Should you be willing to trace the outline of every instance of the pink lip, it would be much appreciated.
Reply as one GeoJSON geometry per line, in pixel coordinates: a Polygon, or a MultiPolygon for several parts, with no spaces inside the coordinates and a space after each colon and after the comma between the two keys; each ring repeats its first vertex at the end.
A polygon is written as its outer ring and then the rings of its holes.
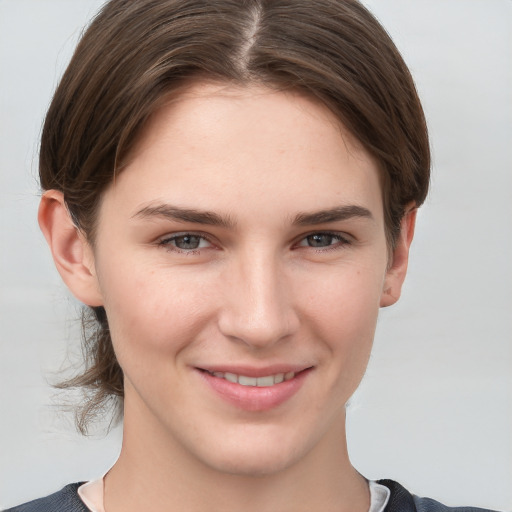
{"type": "Polygon", "coordinates": [[[252,412],[269,410],[283,404],[298,392],[312,368],[298,368],[294,370],[289,366],[278,366],[262,369],[234,367],[227,367],[223,366],[221,370],[208,368],[208,371],[197,369],[200,375],[213,391],[220,397],[238,408],[252,412]],[[246,386],[228,381],[223,378],[216,377],[209,373],[215,371],[227,372],[250,377],[259,377],[292,371],[299,372],[291,379],[269,387],[246,386]]]}

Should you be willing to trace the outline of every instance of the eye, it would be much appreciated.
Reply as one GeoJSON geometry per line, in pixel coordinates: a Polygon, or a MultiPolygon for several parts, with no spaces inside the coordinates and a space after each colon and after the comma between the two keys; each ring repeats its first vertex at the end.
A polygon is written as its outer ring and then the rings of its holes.
{"type": "Polygon", "coordinates": [[[336,233],[322,232],[311,234],[301,239],[297,245],[298,247],[325,248],[334,248],[347,245],[351,243],[348,239],[336,233]]]}
{"type": "Polygon", "coordinates": [[[180,252],[193,252],[213,246],[204,236],[192,233],[179,233],[162,239],[158,243],[159,246],[164,246],[170,250],[174,250],[180,252]]]}

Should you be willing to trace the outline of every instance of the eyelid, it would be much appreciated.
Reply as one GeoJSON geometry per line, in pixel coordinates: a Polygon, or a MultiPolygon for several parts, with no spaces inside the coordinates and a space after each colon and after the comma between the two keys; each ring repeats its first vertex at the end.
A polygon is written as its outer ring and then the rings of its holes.
{"type": "Polygon", "coordinates": [[[183,254],[190,254],[197,253],[203,250],[212,248],[217,246],[213,241],[212,237],[205,233],[197,231],[181,231],[179,232],[170,233],[160,237],[156,241],[156,245],[160,247],[166,248],[167,250],[183,254]],[[194,249],[181,249],[177,247],[172,245],[172,241],[185,236],[197,237],[208,242],[211,247],[201,247],[194,249]]]}
{"type": "Polygon", "coordinates": [[[324,252],[328,250],[332,250],[342,248],[346,246],[352,245],[355,241],[353,237],[348,234],[344,232],[335,231],[327,230],[315,230],[301,235],[296,241],[293,245],[299,248],[306,248],[315,250],[320,252],[324,252]],[[298,245],[309,237],[315,235],[324,235],[331,236],[337,239],[338,243],[333,244],[323,247],[316,247],[304,245],[298,245]]]}

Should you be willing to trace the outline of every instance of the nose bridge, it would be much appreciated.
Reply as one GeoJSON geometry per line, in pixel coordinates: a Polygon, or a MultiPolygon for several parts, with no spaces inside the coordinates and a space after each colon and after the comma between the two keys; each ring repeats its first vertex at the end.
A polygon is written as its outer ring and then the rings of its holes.
{"type": "Polygon", "coordinates": [[[256,347],[272,344],[292,334],[297,325],[297,318],[288,292],[287,281],[280,260],[271,251],[265,250],[249,251],[230,266],[229,276],[225,281],[225,300],[220,316],[220,328],[224,335],[241,340],[247,344],[256,347]]]}

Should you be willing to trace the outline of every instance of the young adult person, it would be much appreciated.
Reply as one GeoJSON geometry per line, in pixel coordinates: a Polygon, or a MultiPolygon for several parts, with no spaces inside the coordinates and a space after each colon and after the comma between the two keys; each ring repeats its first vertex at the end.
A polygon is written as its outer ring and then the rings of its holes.
{"type": "Polygon", "coordinates": [[[10,510],[15,511],[220,510],[299,511],[440,511],[449,509],[432,500],[414,497],[395,481],[368,482],[350,463],[346,447],[345,405],[362,378],[369,357],[379,308],[396,303],[405,277],[417,210],[427,195],[430,165],[428,138],[422,109],[407,68],[386,32],[362,5],[352,0],[110,0],[87,29],[56,92],[43,129],[40,158],[42,197],[38,218],[60,274],[72,293],[90,308],[99,328],[88,342],[91,365],[68,385],[85,387],[93,394],[82,410],[81,427],[114,395],[123,406],[124,434],[120,458],[102,479],[72,484],[53,495],[10,510]]]}

